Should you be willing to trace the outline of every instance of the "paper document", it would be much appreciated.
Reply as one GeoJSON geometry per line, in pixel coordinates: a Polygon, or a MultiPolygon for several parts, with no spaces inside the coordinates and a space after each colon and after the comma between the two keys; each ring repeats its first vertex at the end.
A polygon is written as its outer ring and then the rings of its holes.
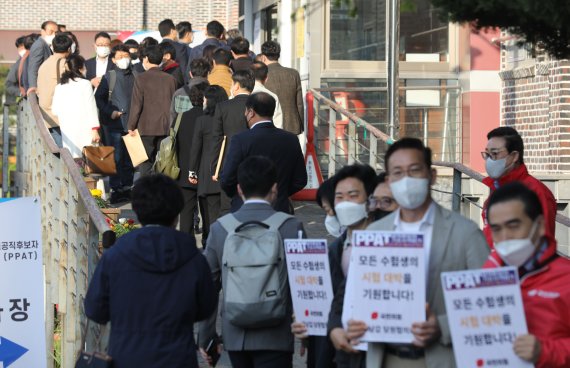
{"type": "Polygon", "coordinates": [[[135,136],[125,135],[122,137],[132,162],[134,168],[135,167],[148,160],[148,157],[141,138],[139,134],[138,129],[134,131],[136,134],[135,136]]]}

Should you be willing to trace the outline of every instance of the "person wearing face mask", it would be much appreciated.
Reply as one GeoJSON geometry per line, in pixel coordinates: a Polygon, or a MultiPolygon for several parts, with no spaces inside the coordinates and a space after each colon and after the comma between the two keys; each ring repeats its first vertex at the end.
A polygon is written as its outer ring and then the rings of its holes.
{"type": "Polygon", "coordinates": [[[19,96],[20,98],[20,92],[18,78],[18,70],[23,57],[27,51],[25,45],[26,36],[21,36],[16,39],[15,45],[19,56],[16,62],[11,66],[5,81],[6,99],[6,104],[14,104],[19,96]]]}
{"type": "Polygon", "coordinates": [[[131,64],[135,65],[141,61],[138,58],[138,54],[139,44],[136,40],[132,39],[127,39],[129,40],[125,40],[124,45],[128,47],[131,60],[131,64]]]}
{"type": "Polygon", "coordinates": [[[114,65],[113,62],[110,62],[109,57],[111,50],[111,36],[106,32],[100,32],[95,35],[94,40],[95,41],[94,45],[96,56],[86,61],[86,66],[87,70],[86,77],[90,81],[94,88],[98,88],[102,78],[105,73],[112,69],[114,65]]]}
{"type": "Polygon", "coordinates": [[[326,215],[324,223],[326,229],[330,236],[337,238],[343,233],[343,230],[334,211],[334,175],[333,177],[325,180],[321,184],[318,189],[316,195],[316,201],[319,206],[325,211],[326,215]]]}
{"type": "MultiPolygon", "coordinates": [[[[557,208],[556,200],[552,192],[538,179],[530,175],[524,162],[524,146],[522,138],[518,132],[512,127],[499,127],[489,132],[487,136],[488,141],[485,151],[481,153],[485,163],[486,170],[489,176],[483,179],[483,183],[490,188],[491,193],[502,186],[515,181],[521,182],[538,195],[542,207],[547,234],[551,237],[555,237],[555,227],[557,208]]],[[[484,226],[483,231],[490,247],[494,247],[491,232],[486,218],[487,214],[487,201],[483,207],[482,215],[484,226]]]]}
{"type": "MultiPolygon", "coordinates": [[[[371,224],[367,229],[374,230],[408,232],[422,232],[424,236],[424,245],[426,264],[426,319],[412,324],[411,329],[415,340],[410,344],[395,344],[369,343],[366,358],[366,366],[386,368],[403,367],[452,368],[456,367],[440,279],[441,272],[480,268],[489,254],[489,249],[482,233],[475,223],[454,212],[449,211],[432,200],[431,187],[436,181],[436,171],[432,167],[431,150],[424,146],[423,142],[415,138],[402,138],[390,146],[385,154],[388,182],[393,195],[400,207],[391,214],[371,224]]],[[[343,336],[343,349],[351,351],[351,344],[356,344],[368,328],[363,321],[350,320],[343,336]]],[[[337,328],[342,329],[341,318],[343,308],[334,308],[331,313],[336,319],[337,328]]]]}
{"type": "Polygon", "coordinates": [[[178,42],[178,33],[172,19],[165,19],[159,23],[158,28],[160,34],[162,38],[162,43],[168,43],[174,50],[172,53],[171,61],[176,63],[179,67],[180,77],[183,79],[179,87],[188,82],[187,72],[187,66],[189,54],[188,46],[178,42]]]}
{"type": "Polygon", "coordinates": [[[386,173],[382,172],[377,177],[377,182],[376,187],[372,195],[368,199],[369,208],[368,209],[371,213],[371,217],[376,221],[381,219],[394,211],[398,208],[398,204],[393,196],[389,185],[386,179],[386,173]]]}
{"type": "Polygon", "coordinates": [[[32,92],[36,92],[37,86],[38,70],[42,63],[50,57],[52,53],[51,48],[52,43],[58,28],[56,22],[49,20],[41,24],[41,36],[33,44],[30,49],[29,55],[26,61],[26,75],[24,79],[26,80],[27,87],[26,95],[32,92]]]}
{"type": "Polygon", "coordinates": [[[570,302],[570,294],[567,287],[570,282],[570,260],[557,254],[557,244],[555,239],[548,234],[542,203],[537,193],[523,183],[517,182],[503,185],[492,193],[488,201],[488,220],[496,250],[489,256],[484,268],[511,266],[518,268],[523,303],[529,334],[517,336],[512,348],[518,357],[533,364],[537,368],[561,368],[570,366],[570,326],[568,322],[568,306],[570,302]]]}
{"type": "Polygon", "coordinates": [[[100,84],[95,93],[95,97],[107,143],[115,148],[114,155],[117,171],[116,175],[109,176],[109,183],[111,191],[110,203],[114,204],[130,200],[130,193],[133,183],[134,169],[122,138],[126,133],[131,101],[135,78],[138,73],[132,70],[129,49],[126,45],[122,44],[112,48],[110,55],[111,61],[115,64],[115,68],[108,71],[103,77],[100,84]]]}
{"type": "Polygon", "coordinates": [[[177,89],[182,88],[185,82],[182,74],[182,70],[180,66],[176,60],[176,52],[177,52],[172,43],[166,42],[163,41],[159,46],[163,53],[163,60],[161,64],[161,70],[175,78],[177,82],[177,89]]]}

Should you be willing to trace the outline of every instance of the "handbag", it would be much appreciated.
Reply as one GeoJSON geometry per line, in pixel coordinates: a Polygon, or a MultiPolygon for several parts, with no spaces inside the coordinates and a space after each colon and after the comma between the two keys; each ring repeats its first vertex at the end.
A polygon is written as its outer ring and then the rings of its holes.
{"type": "Polygon", "coordinates": [[[180,172],[176,150],[176,137],[180,122],[183,114],[178,114],[174,129],[170,128],[170,135],[162,140],[154,163],[152,169],[156,173],[164,174],[175,180],[178,179],[180,172]]]}
{"type": "Polygon", "coordinates": [[[114,152],[115,150],[113,146],[85,146],[83,149],[83,158],[85,162],[85,170],[86,174],[115,175],[117,171],[114,156],[114,152]]]}
{"type": "MultiPolygon", "coordinates": [[[[113,362],[111,357],[105,353],[95,352],[90,353],[83,350],[80,353],[77,361],[74,368],[113,368],[113,362]]],[[[82,337],[82,344],[81,346],[85,347],[85,341],[90,322],[89,318],[87,321],[85,332],[82,337]]],[[[99,345],[99,338],[96,344],[99,345]]]]}

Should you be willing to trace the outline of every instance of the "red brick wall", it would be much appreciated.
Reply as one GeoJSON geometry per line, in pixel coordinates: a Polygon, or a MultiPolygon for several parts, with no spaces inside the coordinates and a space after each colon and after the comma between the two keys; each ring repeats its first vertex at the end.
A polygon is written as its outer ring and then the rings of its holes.
{"type": "Polygon", "coordinates": [[[501,125],[512,126],[519,131],[525,141],[525,162],[531,172],[540,172],[552,174],[570,172],[570,60],[545,62],[501,72],[502,83],[502,90],[501,125]]]}

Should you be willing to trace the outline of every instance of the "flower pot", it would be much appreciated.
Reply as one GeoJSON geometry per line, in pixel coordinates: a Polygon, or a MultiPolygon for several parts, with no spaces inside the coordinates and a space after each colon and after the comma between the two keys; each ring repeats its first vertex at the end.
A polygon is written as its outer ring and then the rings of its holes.
{"type": "Polygon", "coordinates": [[[97,184],[97,180],[89,176],[85,177],[84,176],[84,180],[88,189],[90,190],[92,189],[96,189],[97,184]]]}
{"type": "Polygon", "coordinates": [[[117,208],[102,208],[100,209],[103,214],[107,216],[111,219],[116,222],[119,220],[119,216],[121,211],[121,209],[117,208]]]}

